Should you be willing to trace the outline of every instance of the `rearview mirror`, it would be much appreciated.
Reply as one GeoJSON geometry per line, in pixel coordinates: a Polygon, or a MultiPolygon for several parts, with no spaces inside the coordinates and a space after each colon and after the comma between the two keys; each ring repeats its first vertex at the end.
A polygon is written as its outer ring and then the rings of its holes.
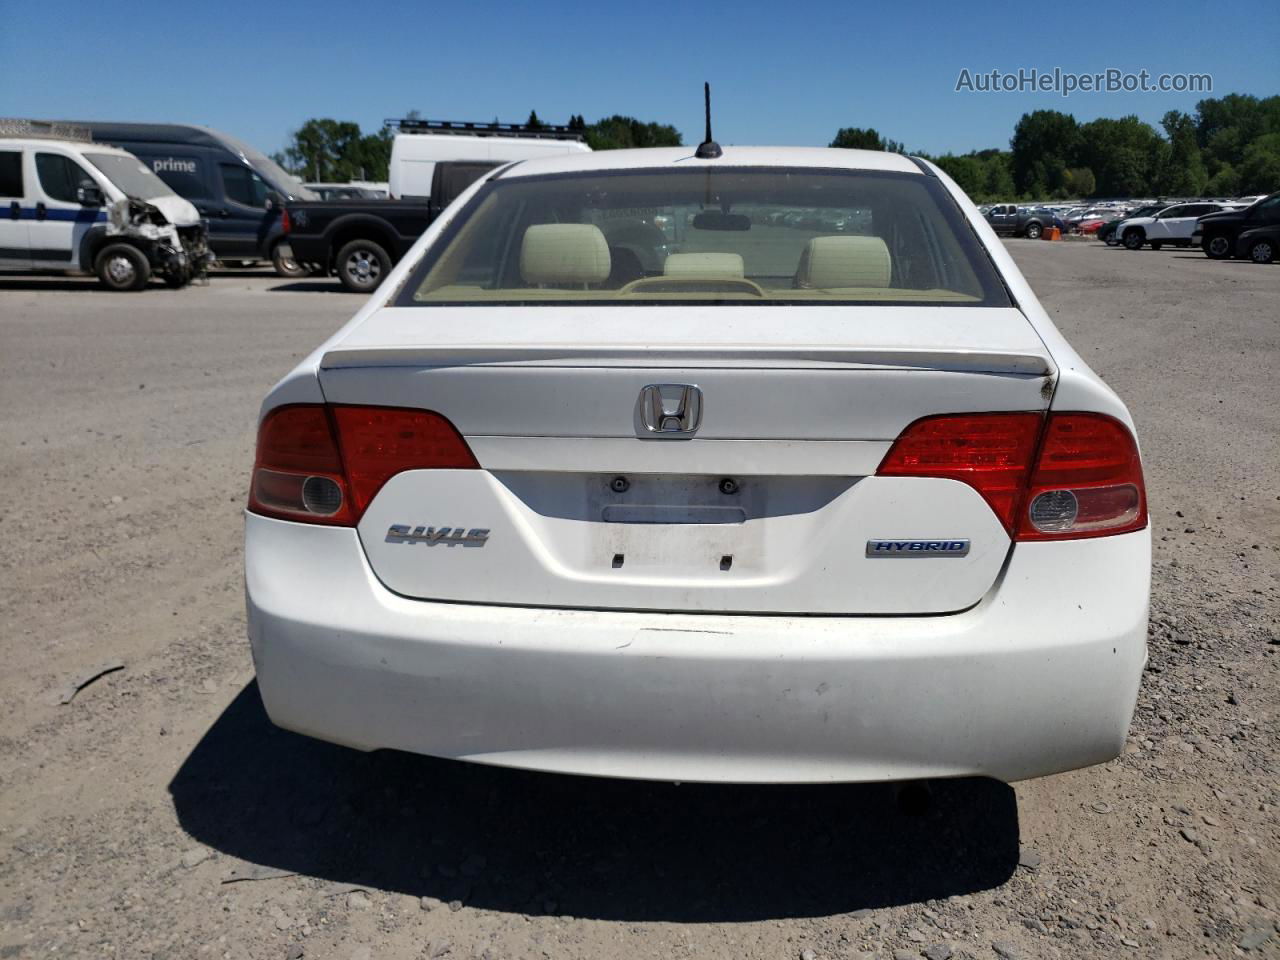
{"type": "Polygon", "coordinates": [[[706,211],[695,216],[692,224],[695,229],[714,231],[748,231],[751,227],[751,221],[748,216],[710,211],[706,211]]]}
{"type": "Polygon", "coordinates": [[[86,181],[77,186],[75,195],[77,202],[83,206],[100,206],[104,204],[105,199],[101,189],[96,185],[90,182],[86,181]]]}
{"type": "Polygon", "coordinates": [[[268,190],[266,194],[265,209],[269,210],[273,210],[284,205],[284,201],[281,194],[274,190],[268,190]]]}

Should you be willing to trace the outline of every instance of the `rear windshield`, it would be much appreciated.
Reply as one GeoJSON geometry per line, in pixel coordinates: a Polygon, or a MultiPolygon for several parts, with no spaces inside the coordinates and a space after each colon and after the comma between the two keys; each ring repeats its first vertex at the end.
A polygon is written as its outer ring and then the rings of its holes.
{"type": "Polygon", "coordinates": [[[96,167],[125,195],[144,201],[167,196],[175,196],[174,191],[149,168],[131,155],[93,153],[86,153],[85,157],[96,167]]]}
{"type": "Polygon", "coordinates": [[[913,174],[817,169],[701,168],[683,170],[649,170],[497,179],[485,185],[430,249],[402,292],[401,305],[535,305],[541,303],[731,302],[736,303],[942,303],[946,305],[1009,306],[1009,296],[957,205],[936,178],[913,174]]]}
{"type": "Polygon", "coordinates": [[[1009,306],[1009,299],[991,263],[954,201],[936,178],[919,174],[794,168],[699,168],[680,170],[645,170],[499,179],[485,184],[427,253],[400,295],[400,305],[495,305],[677,303],[790,304],[819,303],[1009,306]]]}

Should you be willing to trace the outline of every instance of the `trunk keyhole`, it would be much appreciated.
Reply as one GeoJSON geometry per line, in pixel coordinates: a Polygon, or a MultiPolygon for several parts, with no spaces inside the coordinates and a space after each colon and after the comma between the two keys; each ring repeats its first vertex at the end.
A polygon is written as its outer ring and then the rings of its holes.
{"type": "Polygon", "coordinates": [[[625,476],[617,476],[610,483],[611,489],[617,493],[624,493],[630,488],[630,482],[625,476]]]}

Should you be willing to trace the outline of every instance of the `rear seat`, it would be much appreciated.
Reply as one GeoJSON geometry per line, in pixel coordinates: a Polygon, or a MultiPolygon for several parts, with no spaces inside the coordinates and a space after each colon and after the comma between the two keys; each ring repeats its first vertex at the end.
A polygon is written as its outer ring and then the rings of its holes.
{"type": "Polygon", "coordinates": [[[586,288],[590,285],[602,283],[609,278],[612,264],[610,251],[602,230],[591,224],[540,224],[528,227],[523,237],[520,258],[520,270],[523,281],[532,286],[558,288],[586,288]]]}
{"type": "Polygon", "coordinates": [[[802,253],[796,276],[796,287],[832,290],[854,288],[885,288],[891,286],[892,268],[891,256],[883,239],[876,236],[820,236],[810,240],[802,253]]]}
{"type": "Polygon", "coordinates": [[[674,253],[667,256],[663,271],[665,276],[683,277],[716,278],[723,277],[744,278],[744,262],[742,256],[735,253],[703,252],[699,253],[674,253]]]}

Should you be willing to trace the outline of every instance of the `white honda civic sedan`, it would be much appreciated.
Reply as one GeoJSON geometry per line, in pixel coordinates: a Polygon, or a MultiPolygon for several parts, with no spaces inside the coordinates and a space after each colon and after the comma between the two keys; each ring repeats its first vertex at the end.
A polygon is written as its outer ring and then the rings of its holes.
{"type": "Polygon", "coordinates": [[[1122,750],[1145,660],[1151,549],[1142,469],[1130,413],[1057,331],[997,238],[959,188],[932,164],[897,154],[833,149],[731,147],[706,160],[685,148],[621,151],[512,163],[481,179],[439,218],[358,314],[279,383],[262,404],[246,527],[248,626],[261,695],[274,723],[327,741],[546,771],[680,781],[773,782],[867,781],[981,775],[1012,781],[1103,762],[1122,750]]]}

